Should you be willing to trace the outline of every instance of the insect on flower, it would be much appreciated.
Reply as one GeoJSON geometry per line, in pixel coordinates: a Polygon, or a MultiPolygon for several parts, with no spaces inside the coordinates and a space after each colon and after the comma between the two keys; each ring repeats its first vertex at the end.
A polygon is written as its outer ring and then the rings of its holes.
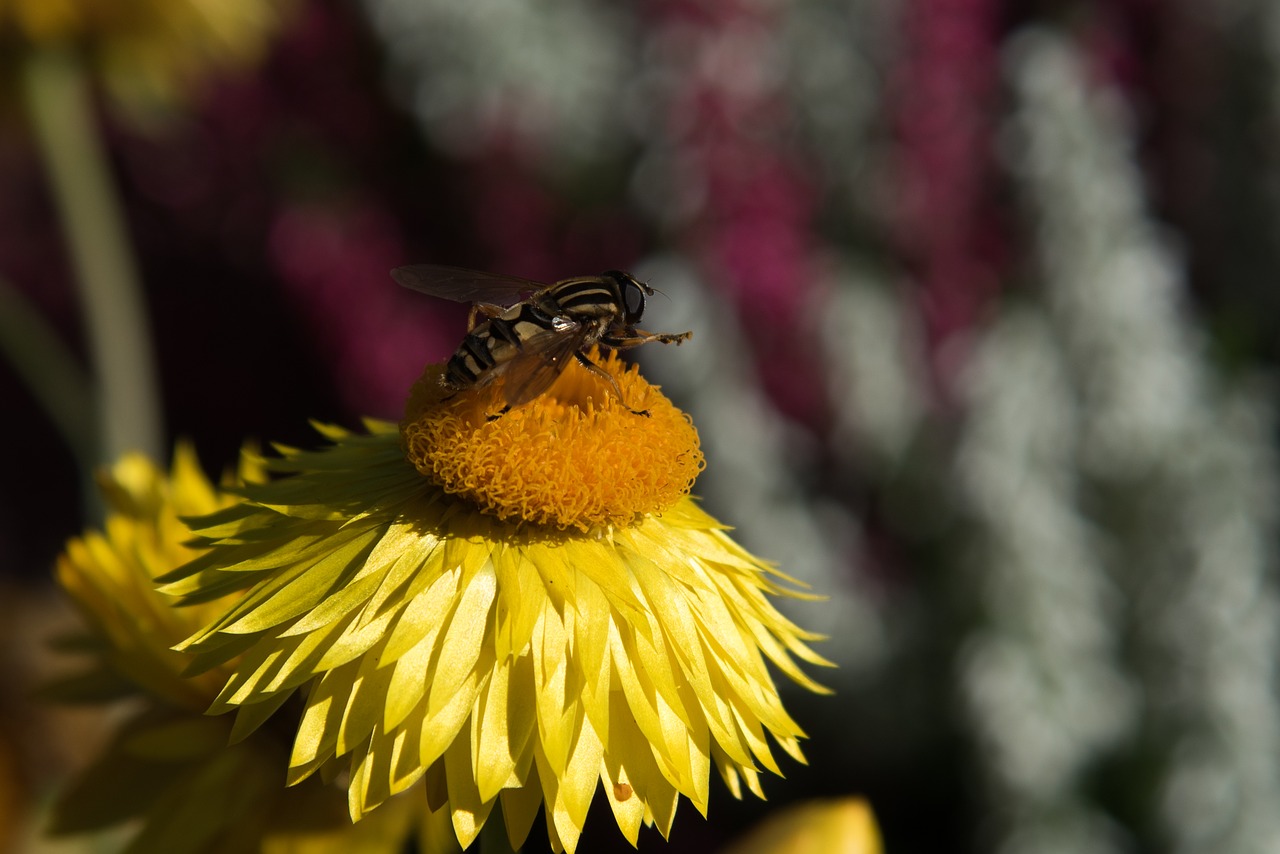
{"type": "Polygon", "coordinates": [[[468,322],[468,333],[448,363],[441,383],[453,391],[484,387],[501,377],[506,410],[529,402],[549,389],[572,358],[609,383],[619,400],[623,399],[616,381],[588,357],[585,351],[596,345],[620,350],[655,341],[679,344],[693,333],[649,333],[636,327],[654,290],[625,272],[610,270],[596,276],[573,277],[548,285],[521,278],[438,265],[411,265],[394,269],[390,275],[404,287],[449,300],[473,303],[468,322]]]}

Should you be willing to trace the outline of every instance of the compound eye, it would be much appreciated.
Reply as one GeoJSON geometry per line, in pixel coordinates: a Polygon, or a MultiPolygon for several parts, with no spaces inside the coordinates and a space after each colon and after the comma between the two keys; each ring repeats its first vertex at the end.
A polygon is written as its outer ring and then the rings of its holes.
{"type": "Polygon", "coordinates": [[[638,323],[644,312],[646,301],[645,293],[638,284],[633,281],[628,281],[624,289],[625,318],[627,325],[638,323]]]}

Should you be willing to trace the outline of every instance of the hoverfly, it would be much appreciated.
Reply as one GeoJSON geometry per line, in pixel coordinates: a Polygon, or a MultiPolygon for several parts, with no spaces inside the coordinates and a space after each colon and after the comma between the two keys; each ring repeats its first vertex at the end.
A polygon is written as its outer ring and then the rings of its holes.
{"type": "Polygon", "coordinates": [[[693,333],[648,333],[636,327],[654,290],[625,272],[610,270],[596,276],[573,277],[549,285],[521,278],[438,265],[414,265],[395,268],[390,275],[404,287],[449,300],[473,303],[468,320],[468,333],[448,363],[441,384],[452,391],[483,387],[502,377],[505,411],[529,402],[549,389],[572,358],[607,381],[621,401],[622,394],[615,379],[591,361],[584,351],[597,344],[613,349],[625,349],[651,342],[680,344],[693,333]]]}

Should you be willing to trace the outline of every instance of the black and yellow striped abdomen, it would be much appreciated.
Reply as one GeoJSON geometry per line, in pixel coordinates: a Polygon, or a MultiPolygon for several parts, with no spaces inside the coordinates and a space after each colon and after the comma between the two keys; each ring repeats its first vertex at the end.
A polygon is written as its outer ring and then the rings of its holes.
{"type": "Polygon", "coordinates": [[[466,336],[447,364],[444,382],[448,387],[461,390],[475,385],[486,375],[517,357],[523,349],[523,343],[539,335],[555,332],[558,319],[533,303],[521,303],[496,316],[476,325],[466,336]]]}

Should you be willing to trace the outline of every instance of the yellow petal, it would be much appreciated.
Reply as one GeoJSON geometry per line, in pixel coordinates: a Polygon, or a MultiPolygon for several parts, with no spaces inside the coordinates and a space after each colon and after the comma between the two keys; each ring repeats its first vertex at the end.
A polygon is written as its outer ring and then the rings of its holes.
{"type": "Polygon", "coordinates": [[[489,613],[496,591],[496,576],[490,567],[477,573],[463,592],[441,641],[439,657],[435,665],[428,701],[428,713],[432,714],[451,702],[456,692],[465,681],[474,677],[476,664],[481,654],[489,613]]]}
{"type": "Polygon", "coordinates": [[[374,655],[359,659],[359,670],[348,691],[347,706],[340,726],[336,749],[337,755],[343,755],[356,749],[369,738],[375,727],[381,723],[388,687],[392,678],[392,668],[377,668],[374,655]]]}
{"type": "Polygon", "coordinates": [[[346,709],[347,689],[353,680],[358,669],[357,664],[348,664],[323,676],[311,690],[295,741],[290,762],[290,784],[294,783],[313,772],[332,754],[337,742],[339,726],[346,709]]]}
{"type": "Polygon", "coordinates": [[[554,777],[558,778],[564,771],[572,744],[573,732],[572,713],[565,713],[569,698],[566,692],[566,637],[564,627],[553,605],[548,599],[534,633],[533,643],[536,653],[533,659],[535,680],[535,708],[541,746],[554,777]]]}
{"type": "Polygon", "coordinates": [[[600,774],[615,820],[624,836],[633,846],[637,846],[639,831],[645,815],[645,803],[638,795],[622,767],[611,767],[611,763],[606,759],[601,762],[600,774]]]}
{"type": "Polygon", "coordinates": [[[517,754],[513,754],[507,723],[511,661],[499,659],[478,699],[476,714],[473,716],[471,729],[472,753],[476,761],[471,771],[474,777],[481,801],[489,801],[496,797],[501,790],[509,785],[519,785],[520,781],[514,779],[517,754]]]}
{"type": "Polygon", "coordinates": [[[485,800],[481,799],[472,773],[473,765],[470,748],[470,738],[458,738],[444,754],[446,776],[454,829],[460,844],[465,848],[473,842],[483,827],[495,802],[493,799],[485,800]]]}
{"type": "Polygon", "coordinates": [[[420,749],[420,763],[425,766],[430,765],[443,754],[455,739],[473,710],[479,684],[479,676],[473,672],[458,688],[455,694],[444,707],[433,713],[424,715],[420,729],[421,734],[420,749]]]}
{"type": "Polygon", "coordinates": [[[526,840],[543,802],[542,790],[536,770],[531,768],[524,787],[504,790],[499,797],[509,840],[513,849],[518,851],[524,844],[526,840]]]}
{"type": "Polygon", "coordinates": [[[652,743],[640,729],[626,702],[614,692],[615,701],[611,703],[610,740],[603,758],[612,780],[629,782],[635,796],[644,807],[644,820],[657,824],[665,837],[674,818],[678,792],[658,767],[654,756],[652,743]]]}
{"type": "MultiPolygon", "coordinates": [[[[603,752],[603,745],[591,725],[579,708],[577,734],[573,748],[557,791],[557,800],[554,810],[557,814],[563,813],[579,833],[586,822],[587,813],[598,785],[603,752]]],[[[565,836],[563,828],[557,825],[563,840],[565,836]]]]}
{"type": "Polygon", "coordinates": [[[455,606],[460,571],[455,569],[438,575],[432,573],[434,567],[424,567],[417,577],[425,582],[429,580],[430,584],[411,598],[407,598],[404,607],[399,613],[389,631],[389,636],[380,658],[380,666],[394,661],[411,650],[424,645],[433,650],[436,646],[436,637],[446,624],[447,616],[455,606]]]}

